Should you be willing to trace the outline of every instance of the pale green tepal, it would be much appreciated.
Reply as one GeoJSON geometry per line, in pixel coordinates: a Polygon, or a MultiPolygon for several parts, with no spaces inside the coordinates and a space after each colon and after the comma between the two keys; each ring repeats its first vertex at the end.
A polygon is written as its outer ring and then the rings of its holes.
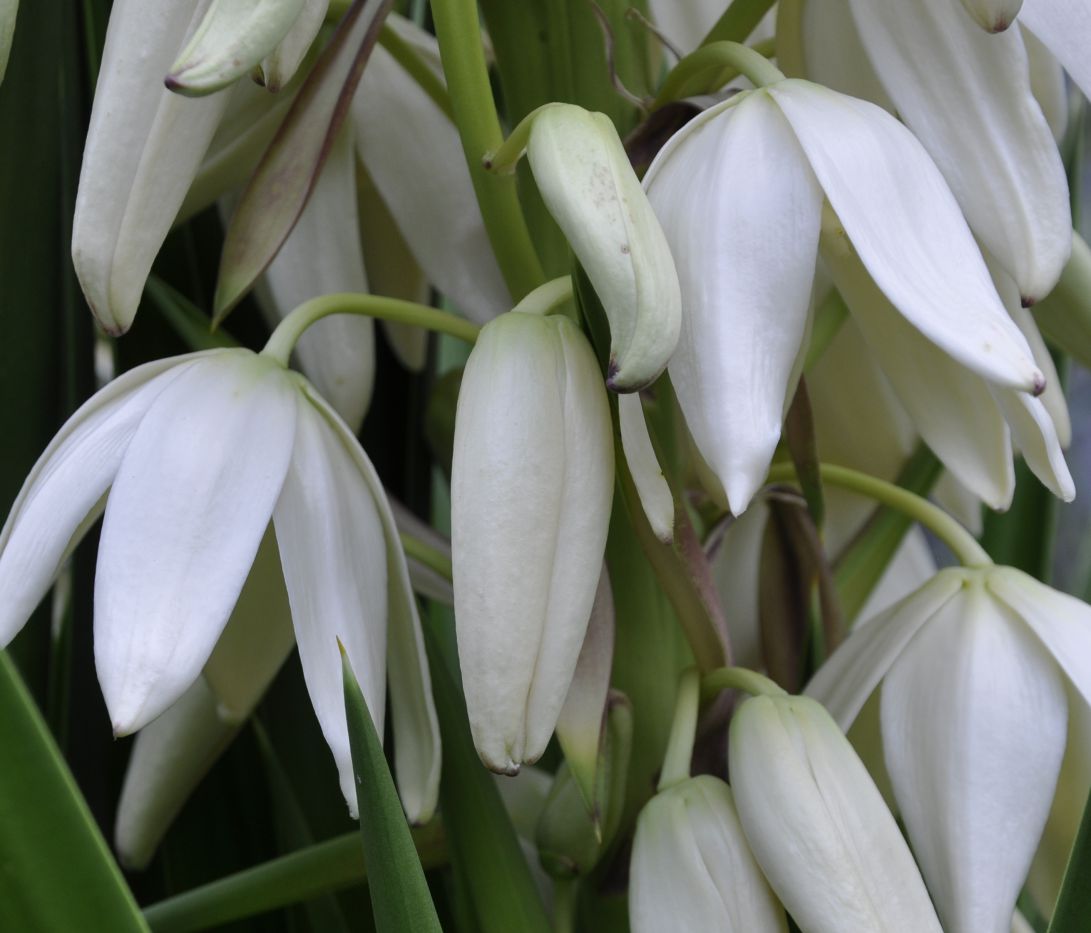
{"type": "Polygon", "coordinates": [[[743,830],[759,865],[785,907],[806,933],[941,933],[940,924],[910,850],[875,784],[841,730],[819,703],[805,696],[754,696],[738,706],[729,730],[729,776],[743,830]]]}
{"type": "Polygon", "coordinates": [[[394,521],[377,475],[351,431],[305,379],[269,357],[238,349],[217,349],[149,363],[118,377],[84,404],[68,421],[35,465],[0,533],[0,644],[11,642],[40,601],[69,553],[104,510],[95,582],[94,650],[99,680],[116,735],[134,732],[167,712],[204,671],[224,707],[243,715],[280,660],[233,640],[222,649],[235,660],[217,664],[213,653],[244,587],[268,529],[273,528],[305,680],[320,726],[338,764],[344,796],[354,813],[356,797],[341,685],[338,638],[361,677],[372,716],[381,728],[389,668],[398,782],[410,820],[427,820],[436,805],[440,759],[439,737],[420,623],[394,521]]]}
{"type": "Polygon", "coordinates": [[[524,149],[538,189],[591,281],[609,321],[611,341],[607,385],[616,392],[633,392],[651,383],[664,370],[676,346],[681,325],[681,293],[670,247],[611,121],[604,114],[590,112],[571,104],[549,103],[530,114],[497,152],[486,157],[486,166],[495,171],[513,170],[524,149]]]}
{"type": "Polygon", "coordinates": [[[629,912],[633,933],[662,933],[673,929],[682,933],[716,930],[726,933],[781,933],[788,929],[785,913],[756,862],[745,837],[729,785],[709,774],[685,779],[656,795],[640,812],[633,844],[629,893],[629,912]]]}
{"type": "Polygon", "coordinates": [[[611,506],[614,472],[613,435],[605,386],[590,343],[568,319],[515,310],[484,326],[465,368],[457,406],[452,471],[452,559],[457,640],[470,725],[479,755],[492,770],[513,774],[542,755],[558,720],[583,644],[601,570],[611,506]]]}

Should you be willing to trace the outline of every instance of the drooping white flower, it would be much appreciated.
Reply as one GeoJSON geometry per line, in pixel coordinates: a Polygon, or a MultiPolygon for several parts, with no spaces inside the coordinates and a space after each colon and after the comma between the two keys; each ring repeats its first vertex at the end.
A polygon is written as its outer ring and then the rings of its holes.
{"type": "Polygon", "coordinates": [[[72,255],[77,275],[90,308],[104,329],[114,334],[126,331],[132,323],[151,265],[176,216],[229,99],[224,91],[199,100],[186,99],[163,88],[163,79],[188,32],[195,28],[202,6],[197,0],[120,0],[112,7],[84,151],[73,222],[72,255]]]}
{"type": "Polygon", "coordinates": [[[634,933],[657,933],[672,929],[683,931],[718,930],[728,933],[774,933],[787,930],[786,916],[755,861],[741,827],[732,792],[726,783],[710,774],[689,778],[657,794],[641,809],[634,838],[629,887],[629,915],[634,933]]]}
{"type": "Polygon", "coordinates": [[[946,929],[956,933],[1006,931],[1049,812],[1066,743],[1070,707],[1091,701],[1091,610],[1083,602],[1057,592],[1012,567],[949,568],[872,621],[856,630],[820,669],[805,691],[825,704],[845,729],[874,691],[879,690],[884,755],[896,799],[918,859],[946,929]]]}
{"type": "Polygon", "coordinates": [[[803,929],[816,933],[940,931],[940,925],[910,851],[883,799],[847,739],[820,704],[804,696],[756,696],[743,701],[732,719],[729,735],[729,773],[739,817],[754,856],[778,897],[803,929]]]}
{"type": "Polygon", "coordinates": [[[784,67],[843,92],[873,100],[894,110],[921,142],[944,175],[976,236],[1014,279],[1027,304],[1045,297],[1056,283],[1071,247],[1071,221],[1066,178],[1052,132],[1034,96],[1023,38],[1018,28],[990,36],[958,5],[950,0],[910,0],[898,3],[876,3],[869,0],[808,0],[803,9],[799,58],[784,67]]]}
{"type": "Polygon", "coordinates": [[[707,111],[678,132],[656,158],[644,181],[678,263],[684,310],[680,343],[670,366],[672,381],[697,446],[723,486],[732,511],[741,513],[762,481],[778,439],[809,323],[809,305],[825,199],[875,284],[913,328],[959,363],[995,384],[1025,391],[1042,389],[1043,381],[1024,339],[1003,308],[975,242],[941,174],[911,134],[880,108],[804,81],[786,80],[737,96],[707,111]]]}
{"type": "Polygon", "coordinates": [[[42,598],[63,561],[106,504],[95,581],[95,659],[104,697],[117,735],[135,731],[159,716],[184,694],[205,667],[241,592],[270,521],[274,527],[304,674],[319,722],[337,762],[346,799],[354,811],[355,789],[340,681],[339,638],[359,675],[375,722],[383,723],[387,661],[396,673],[390,678],[399,781],[407,813],[427,816],[435,805],[438,776],[438,736],[419,622],[393,520],[376,474],[350,431],[306,381],[268,358],[243,350],[214,350],[146,364],[118,378],[93,397],[67,422],[33,469],[0,534],[0,644],[10,642],[42,598]]]}
{"type": "Polygon", "coordinates": [[[469,719],[478,753],[491,769],[512,773],[541,755],[555,727],[583,643],[599,578],[610,512],[613,480],[613,440],[606,392],[594,353],[583,334],[564,316],[545,316],[516,310],[498,318],[484,327],[466,366],[458,399],[451,481],[453,575],[457,640],[469,719]]]}

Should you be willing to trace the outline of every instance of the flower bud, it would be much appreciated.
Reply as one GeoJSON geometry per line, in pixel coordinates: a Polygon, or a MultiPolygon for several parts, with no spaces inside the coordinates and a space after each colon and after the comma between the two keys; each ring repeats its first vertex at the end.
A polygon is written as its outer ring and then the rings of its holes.
{"type": "Polygon", "coordinates": [[[810,697],[756,696],[739,705],[729,731],[730,778],[743,828],[757,861],[773,888],[802,929],[815,933],[931,931],[940,933],[941,928],[919,872],[894,819],[855,751],[824,708],[810,697]]]}
{"type": "Polygon", "coordinates": [[[673,786],[655,796],[640,813],[633,845],[629,898],[630,919],[634,933],[661,933],[668,930],[718,930],[727,933],[761,933],[787,930],[785,913],[763,876],[743,834],[731,790],[721,779],[702,774],[673,786]]]}
{"type": "Polygon", "coordinates": [[[677,344],[681,320],[681,295],[673,259],[663,232],[610,120],[602,113],[590,113],[574,105],[548,105],[534,117],[526,153],[543,199],[586,271],[602,303],[610,325],[611,342],[608,383],[615,391],[630,392],[649,384],[663,371],[677,344]]]}
{"type": "Polygon", "coordinates": [[[584,335],[565,317],[515,312],[503,315],[484,327],[466,365],[457,406],[452,471],[452,558],[457,640],[470,723],[478,752],[490,769],[510,773],[540,756],[550,738],[567,693],[586,632],[603,558],[613,486],[613,442],[608,401],[594,354],[584,335]]]}

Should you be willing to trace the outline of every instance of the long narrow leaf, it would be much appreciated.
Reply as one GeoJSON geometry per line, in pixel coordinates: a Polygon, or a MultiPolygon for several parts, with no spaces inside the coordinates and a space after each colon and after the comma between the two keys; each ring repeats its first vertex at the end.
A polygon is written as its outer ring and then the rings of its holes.
{"type": "Polygon", "coordinates": [[[8,655],[0,651],[0,746],[8,751],[0,774],[0,929],[15,931],[53,931],[89,929],[89,917],[97,929],[118,933],[147,930],[138,908],[39,712],[8,655]]]}
{"type": "Polygon", "coordinates": [[[386,759],[369,711],[347,656],[342,650],[342,668],[346,713],[356,782],[363,850],[371,881],[369,886],[377,933],[399,933],[403,931],[442,931],[386,759]]]}
{"type": "Polygon", "coordinates": [[[1091,916],[1091,797],[1089,797],[1068,863],[1055,910],[1047,933],[1082,933],[1088,929],[1088,921],[1091,916]]]}

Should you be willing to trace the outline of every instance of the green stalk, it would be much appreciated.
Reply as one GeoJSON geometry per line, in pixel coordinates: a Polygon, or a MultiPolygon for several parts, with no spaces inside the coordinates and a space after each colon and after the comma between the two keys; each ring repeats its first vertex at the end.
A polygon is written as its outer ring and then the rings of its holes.
{"type": "Polygon", "coordinates": [[[696,669],[689,668],[680,677],[671,729],[657,790],[661,792],[689,778],[694,746],[700,701],[701,678],[696,669]]]}
{"type": "MultiPolygon", "coordinates": [[[[848,468],[822,463],[819,468],[823,482],[860,494],[897,510],[926,527],[948,546],[958,560],[966,567],[992,566],[993,561],[973,536],[946,512],[918,495],[888,482],[848,468]]],[[[778,464],[771,468],[767,481],[771,483],[791,481],[795,478],[794,468],[786,464],[778,464]]]]}
{"type": "Polygon", "coordinates": [[[490,177],[482,163],[483,155],[501,146],[503,136],[493,97],[483,48],[476,0],[432,0],[433,19],[455,117],[472,181],[489,238],[508,287],[515,299],[520,299],[545,279],[519,203],[515,177],[490,177]]]}
{"type": "Polygon", "coordinates": [[[336,314],[353,314],[394,321],[424,328],[451,335],[472,344],[476,339],[481,327],[448,312],[407,301],[359,293],[342,293],[322,296],[305,302],[295,309],[279,323],[261,353],[286,366],[291,353],[303,332],[310,326],[325,317],[336,314]]]}
{"type": "Polygon", "coordinates": [[[653,109],[657,109],[668,103],[689,96],[697,91],[710,92],[716,90],[739,75],[745,75],[759,88],[783,80],[785,76],[761,52],[733,41],[718,41],[703,45],[695,51],[681,59],[667,77],[654,102],[653,109]]]}
{"type": "Polygon", "coordinates": [[[770,679],[755,671],[739,667],[724,667],[706,674],[701,680],[701,698],[703,702],[710,702],[717,694],[726,689],[740,690],[755,696],[786,696],[787,692],[770,679]]]}

